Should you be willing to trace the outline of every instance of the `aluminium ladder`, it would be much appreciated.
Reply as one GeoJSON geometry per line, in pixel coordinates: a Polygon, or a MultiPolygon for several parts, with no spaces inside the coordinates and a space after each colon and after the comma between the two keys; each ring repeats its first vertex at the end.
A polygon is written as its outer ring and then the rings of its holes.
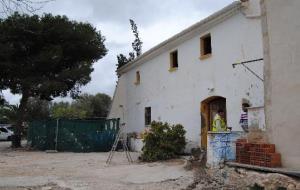
{"type": "Polygon", "coordinates": [[[110,164],[117,147],[119,142],[123,143],[122,144],[123,150],[125,152],[127,159],[129,163],[132,163],[133,161],[130,154],[127,144],[127,135],[124,129],[125,129],[125,123],[122,123],[120,127],[114,142],[111,150],[107,160],[106,163],[107,164],[109,165],[110,164]]]}

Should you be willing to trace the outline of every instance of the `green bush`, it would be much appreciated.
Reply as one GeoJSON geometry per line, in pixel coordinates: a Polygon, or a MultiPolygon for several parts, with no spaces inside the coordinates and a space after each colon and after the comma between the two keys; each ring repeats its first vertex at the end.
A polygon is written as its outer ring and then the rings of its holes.
{"type": "Polygon", "coordinates": [[[158,122],[152,121],[150,130],[144,136],[144,146],[142,150],[143,151],[141,157],[142,161],[150,161],[165,160],[177,157],[182,152],[185,147],[186,143],[185,136],[186,131],[184,130],[183,126],[179,124],[171,126],[167,123],[158,122]]]}

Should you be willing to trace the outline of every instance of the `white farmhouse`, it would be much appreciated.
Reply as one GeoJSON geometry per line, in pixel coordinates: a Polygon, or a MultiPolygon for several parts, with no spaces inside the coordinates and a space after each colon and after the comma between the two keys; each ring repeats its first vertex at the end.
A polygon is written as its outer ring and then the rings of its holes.
{"type": "Polygon", "coordinates": [[[211,128],[212,117],[219,108],[225,109],[227,125],[234,131],[242,131],[239,122],[242,104],[243,101],[249,101],[252,107],[260,107],[264,105],[264,88],[263,83],[258,77],[263,78],[263,61],[251,62],[246,65],[259,76],[256,76],[242,65],[232,66],[235,63],[263,58],[263,50],[259,0],[252,0],[247,2],[235,2],[159,44],[143,54],[133,61],[123,66],[117,71],[120,76],[117,84],[109,116],[111,118],[119,118],[126,123],[128,132],[141,132],[154,120],[176,124],[181,123],[187,132],[188,148],[199,146],[207,149],[207,136],[211,128]]]}

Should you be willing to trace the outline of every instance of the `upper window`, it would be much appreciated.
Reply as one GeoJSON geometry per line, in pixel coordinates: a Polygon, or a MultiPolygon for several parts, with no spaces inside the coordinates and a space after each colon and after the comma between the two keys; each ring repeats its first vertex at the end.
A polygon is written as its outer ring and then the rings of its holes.
{"type": "Polygon", "coordinates": [[[169,71],[173,71],[177,69],[178,67],[178,51],[176,50],[170,53],[170,67],[169,71]]]}
{"type": "Polygon", "coordinates": [[[145,125],[147,126],[151,124],[151,107],[145,107],[145,125]]]}
{"type": "Polygon", "coordinates": [[[136,79],[135,83],[136,85],[140,84],[140,72],[138,71],[136,71],[136,79]]]}
{"type": "Polygon", "coordinates": [[[209,34],[206,35],[200,38],[201,53],[201,57],[199,58],[204,59],[210,57],[212,53],[211,40],[211,35],[209,34]]]}

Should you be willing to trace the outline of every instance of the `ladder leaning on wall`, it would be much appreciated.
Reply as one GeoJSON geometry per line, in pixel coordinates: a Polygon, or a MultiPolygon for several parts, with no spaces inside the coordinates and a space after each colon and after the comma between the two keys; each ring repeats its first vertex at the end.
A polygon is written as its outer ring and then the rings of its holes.
{"type": "Polygon", "coordinates": [[[130,154],[127,144],[127,135],[125,131],[125,123],[122,123],[120,127],[114,142],[112,148],[110,152],[107,160],[106,163],[107,164],[109,165],[110,164],[117,147],[119,142],[121,142],[123,149],[124,153],[125,152],[127,159],[129,163],[132,163],[133,161],[130,154]]]}

